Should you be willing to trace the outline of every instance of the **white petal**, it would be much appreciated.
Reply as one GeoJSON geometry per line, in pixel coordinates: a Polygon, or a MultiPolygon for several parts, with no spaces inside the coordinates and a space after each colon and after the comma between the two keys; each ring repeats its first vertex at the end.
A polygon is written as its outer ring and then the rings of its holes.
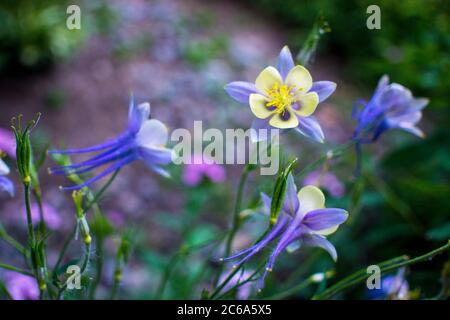
{"type": "Polygon", "coordinates": [[[145,121],[142,126],[136,137],[136,141],[137,145],[150,148],[153,147],[163,147],[167,143],[168,137],[168,130],[166,126],[160,121],[155,119],[151,119],[145,121]]]}
{"type": "Polygon", "coordinates": [[[294,90],[298,90],[304,93],[308,92],[312,86],[313,81],[312,77],[307,69],[302,66],[298,65],[297,65],[289,72],[286,78],[285,84],[286,84],[290,87],[292,86],[294,90]]]}
{"type": "Polygon", "coordinates": [[[309,93],[302,95],[298,96],[297,99],[299,105],[299,109],[297,110],[294,109],[294,112],[300,116],[305,117],[307,117],[313,114],[319,102],[319,98],[316,92],[310,92],[309,93]]]}
{"type": "Polygon", "coordinates": [[[269,110],[266,105],[268,102],[267,98],[259,94],[251,94],[249,100],[250,108],[253,113],[257,118],[264,119],[268,117],[275,112],[270,110],[269,110]]]}
{"type": "Polygon", "coordinates": [[[282,84],[282,79],[280,74],[276,68],[270,66],[266,68],[258,75],[256,79],[255,84],[258,90],[259,90],[264,93],[268,90],[272,90],[275,84],[275,83],[282,84]]]}
{"type": "Polygon", "coordinates": [[[290,108],[286,108],[284,112],[288,112],[289,118],[285,119],[282,118],[281,114],[274,114],[271,118],[269,122],[270,125],[276,128],[282,129],[286,129],[293,128],[297,127],[299,123],[297,116],[294,113],[290,108]]]}
{"type": "Polygon", "coordinates": [[[310,211],[323,208],[325,207],[325,197],[321,190],[314,186],[311,185],[303,187],[298,193],[298,197],[300,202],[300,213],[303,215],[310,211]]]}
{"type": "Polygon", "coordinates": [[[10,173],[10,171],[9,167],[5,164],[3,160],[0,159],[0,175],[6,175],[10,173]]]}

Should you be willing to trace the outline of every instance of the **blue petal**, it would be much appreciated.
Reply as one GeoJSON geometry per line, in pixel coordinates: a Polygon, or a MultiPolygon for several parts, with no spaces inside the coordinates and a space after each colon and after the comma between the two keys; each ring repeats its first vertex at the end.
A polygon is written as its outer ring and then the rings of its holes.
{"type": "Polygon", "coordinates": [[[337,261],[337,253],[335,247],[324,237],[319,235],[313,234],[306,234],[302,236],[303,244],[306,246],[315,247],[319,247],[327,251],[330,255],[334,261],[337,261]]]}
{"type": "Polygon", "coordinates": [[[298,127],[294,129],[301,134],[317,142],[322,143],[324,142],[324,134],[320,125],[316,118],[312,116],[308,117],[298,117],[299,123],[298,127]]]}
{"type": "Polygon", "coordinates": [[[283,79],[285,79],[291,69],[294,68],[295,64],[291,53],[288,47],[289,46],[284,46],[281,51],[279,55],[278,62],[278,70],[283,79]]]}
{"type": "Polygon", "coordinates": [[[286,190],[283,203],[283,210],[287,213],[292,216],[295,216],[299,208],[299,200],[297,194],[297,189],[292,174],[289,174],[287,181],[286,190]]]}
{"type": "Polygon", "coordinates": [[[249,98],[250,94],[256,93],[260,93],[259,91],[253,83],[241,81],[235,81],[237,82],[232,82],[226,85],[225,89],[229,96],[241,103],[249,103],[249,98]]]}
{"type": "Polygon", "coordinates": [[[325,208],[323,209],[319,209],[311,211],[306,214],[302,223],[312,230],[319,231],[334,227],[341,224],[347,220],[348,216],[347,212],[343,209],[331,208],[325,208]]]}
{"type": "Polygon", "coordinates": [[[315,92],[318,94],[319,98],[319,103],[322,102],[328,98],[335,90],[337,85],[333,82],[329,81],[316,81],[318,82],[314,82],[310,90],[310,92],[315,92]]]}
{"type": "Polygon", "coordinates": [[[138,132],[144,122],[144,121],[148,119],[150,115],[150,104],[148,103],[144,103],[140,104],[137,106],[135,106],[133,96],[130,97],[129,109],[128,130],[134,134],[138,132]]]}

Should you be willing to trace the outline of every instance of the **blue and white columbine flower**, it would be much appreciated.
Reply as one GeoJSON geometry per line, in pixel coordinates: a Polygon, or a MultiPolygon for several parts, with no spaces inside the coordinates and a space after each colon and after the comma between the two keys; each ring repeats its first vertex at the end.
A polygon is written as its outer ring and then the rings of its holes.
{"type": "MultiPolygon", "coordinates": [[[[328,98],[336,90],[336,83],[329,81],[322,81],[314,82],[308,70],[300,65],[295,65],[290,49],[286,45],[281,51],[278,60],[278,69],[271,66],[264,69],[257,77],[255,83],[240,81],[229,83],[225,88],[228,94],[238,102],[249,104],[252,112],[257,118],[253,121],[252,128],[256,130],[263,129],[287,129],[294,128],[302,134],[319,142],[323,142],[324,135],[319,123],[312,115],[320,102],[328,98]]],[[[257,141],[265,139],[264,135],[252,136],[257,141]]]]}
{"type": "Polygon", "coordinates": [[[370,143],[375,141],[379,138],[381,134],[390,129],[398,128],[411,133],[419,137],[425,136],[420,129],[416,127],[422,116],[421,110],[429,103],[428,99],[424,98],[414,98],[410,90],[399,84],[395,83],[389,84],[389,78],[385,75],[380,80],[372,98],[368,103],[361,102],[354,107],[353,118],[359,122],[354,132],[353,138],[356,142],[363,143],[370,143]],[[358,109],[362,105],[361,111],[358,109]]]}
{"type": "MultiPolygon", "coordinates": [[[[335,232],[340,224],[346,221],[348,214],[345,210],[336,208],[325,208],[325,198],[321,190],[314,186],[306,186],[300,189],[298,193],[294,181],[293,176],[290,174],[288,178],[284,200],[281,212],[276,223],[266,236],[249,248],[242,251],[234,255],[223,259],[228,260],[240,259],[234,266],[240,265],[273,242],[278,239],[277,243],[269,258],[259,287],[262,288],[267,272],[272,271],[275,262],[280,253],[284,250],[293,251],[301,247],[319,247],[325,249],[336,262],[337,254],[335,248],[326,238],[326,236],[335,232]]],[[[270,211],[271,203],[271,198],[262,193],[263,204],[267,211],[270,211]]]]}
{"type": "Polygon", "coordinates": [[[50,150],[49,154],[76,154],[92,152],[102,152],[97,155],[81,163],[50,168],[50,174],[62,174],[66,175],[75,174],[79,174],[91,171],[106,164],[112,164],[94,177],[79,185],[62,188],[66,190],[79,189],[91,184],[120,168],[136,160],[143,160],[148,167],[158,173],[164,176],[169,176],[168,172],[161,167],[171,162],[172,158],[172,150],[165,147],[168,139],[168,129],[163,123],[155,119],[149,119],[150,113],[150,103],[143,103],[135,106],[133,99],[130,100],[129,111],[128,127],[125,132],[114,139],[104,143],[87,148],[68,150],[50,150]]]}
{"type": "Polygon", "coordinates": [[[11,196],[15,195],[14,194],[14,186],[11,180],[10,180],[6,177],[5,176],[9,174],[10,170],[8,166],[6,165],[2,159],[0,159],[0,191],[4,191],[8,193],[11,196]]]}

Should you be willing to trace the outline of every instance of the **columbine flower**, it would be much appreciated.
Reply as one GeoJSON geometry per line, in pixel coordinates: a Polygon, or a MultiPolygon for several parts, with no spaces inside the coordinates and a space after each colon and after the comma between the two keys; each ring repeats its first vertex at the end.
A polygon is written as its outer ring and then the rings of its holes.
{"type": "Polygon", "coordinates": [[[5,275],[5,285],[14,300],[37,300],[39,297],[39,289],[37,285],[36,280],[32,277],[18,273],[14,272],[6,272],[5,275]]]}
{"type": "Polygon", "coordinates": [[[109,167],[94,177],[88,180],[84,183],[76,186],[64,187],[65,190],[73,190],[82,188],[95,182],[122,167],[136,160],[143,160],[148,167],[158,173],[164,176],[169,176],[168,172],[160,166],[171,162],[172,156],[172,150],[165,147],[168,139],[168,129],[163,123],[155,119],[149,119],[150,113],[150,103],[143,103],[136,106],[131,98],[129,109],[129,114],[128,127],[126,132],[107,142],[87,148],[70,150],[50,150],[49,153],[54,154],[77,154],[91,152],[102,151],[101,153],[87,160],[77,164],[50,168],[50,174],[60,174],[69,175],[74,173],[79,174],[92,171],[97,168],[106,164],[112,163],[109,167]]]}
{"type": "Polygon", "coordinates": [[[186,164],[184,168],[183,175],[183,181],[186,185],[193,186],[200,184],[203,178],[206,177],[211,181],[215,183],[219,183],[225,181],[225,171],[223,167],[212,160],[208,159],[204,159],[204,156],[200,155],[195,155],[192,160],[192,163],[186,164]]]}
{"type": "Polygon", "coordinates": [[[372,298],[386,298],[392,300],[408,300],[409,296],[409,285],[405,277],[405,267],[398,270],[397,274],[393,275],[389,275],[382,278],[381,284],[381,288],[369,291],[372,298]]]}
{"type": "MultiPolygon", "coordinates": [[[[318,122],[312,115],[317,107],[318,103],[322,102],[332,94],[336,87],[335,83],[328,81],[313,82],[311,75],[305,67],[295,64],[289,49],[286,45],[281,51],[278,60],[278,69],[270,66],[263,70],[256,79],[255,84],[241,81],[229,83],[225,88],[228,94],[237,101],[243,103],[248,103],[252,112],[258,119],[253,121],[252,128],[256,130],[273,128],[284,129],[294,128],[302,134],[319,142],[323,142],[324,135],[318,122]]],[[[252,138],[256,140],[264,139],[263,135],[252,138]]]]}
{"type": "MultiPolygon", "coordinates": [[[[302,188],[298,193],[291,173],[288,178],[284,200],[281,212],[276,223],[264,238],[251,247],[223,260],[229,260],[241,258],[234,266],[240,265],[274,241],[279,238],[274,250],[273,250],[269,259],[259,287],[262,288],[267,272],[272,271],[276,259],[283,250],[294,251],[300,247],[307,246],[320,247],[326,250],[336,262],[337,254],[333,245],[327,240],[325,236],[335,232],[340,224],[347,220],[348,215],[346,211],[342,209],[332,208],[325,208],[325,198],[322,192],[316,186],[307,186],[302,188]]],[[[271,203],[272,200],[266,195],[262,193],[262,199],[266,210],[270,211],[271,203]]]]}
{"type": "Polygon", "coordinates": [[[14,186],[12,182],[12,181],[5,177],[4,176],[9,174],[10,170],[8,166],[0,159],[0,191],[4,191],[8,193],[12,196],[14,195],[14,186]]]}
{"type": "Polygon", "coordinates": [[[342,197],[345,192],[345,187],[341,181],[332,173],[327,171],[328,172],[322,172],[322,170],[311,171],[303,180],[303,185],[313,185],[317,187],[323,187],[328,193],[334,197],[342,197]]]}
{"type": "Polygon", "coordinates": [[[389,78],[385,75],[380,80],[372,98],[368,103],[361,102],[355,106],[352,117],[358,121],[358,125],[354,132],[353,139],[358,142],[363,143],[369,143],[377,140],[384,131],[396,128],[404,130],[420,137],[424,136],[423,132],[416,126],[422,116],[421,110],[429,103],[428,99],[422,98],[414,98],[410,90],[399,84],[395,83],[389,84],[389,78]],[[358,110],[360,105],[362,105],[362,109],[358,110]]]}

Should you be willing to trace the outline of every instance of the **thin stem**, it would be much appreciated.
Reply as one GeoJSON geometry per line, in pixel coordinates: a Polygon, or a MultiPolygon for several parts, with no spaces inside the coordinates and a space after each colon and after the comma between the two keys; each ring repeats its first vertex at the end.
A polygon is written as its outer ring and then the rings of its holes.
{"type": "Polygon", "coordinates": [[[307,279],[301,282],[297,285],[287,290],[277,294],[275,294],[271,296],[263,298],[265,300],[278,300],[287,298],[294,294],[295,294],[312,284],[314,283],[310,276],[307,279]]]}
{"type": "Polygon", "coordinates": [[[6,232],[6,230],[2,230],[0,233],[0,238],[4,238],[2,239],[9,244],[14,248],[20,253],[25,256],[27,255],[27,251],[23,245],[19,243],[19,242],[6,232]]]}
{"type": "Polygon", "coordinates": [[[0,281],[0,289],[3,290],[3,291],[9,300],[14,300],[11,294],[3,282],[0,281]]]}
{"type": "Polygon", "coordinates": [[[240,221],[239,214],[241,210],[243,194],[246,181],[250,172],[247,166],[245,166],[239,181],[238,189],[236,199],[232,222],[231,230],[227,239],[226,245],[225,256],[229,256],[231,253],[232,244],[235,236],[239,227],[240,221]]]}
{"type": "MultiPolygon", "coordinates": [[[[318,300],[328,299],[336,294],[345,290],[357,284],[362,282],[367,279],[371,275],[366,272],[366,269],[362,269],[349,277],[337,283],[331,287],[319,294],[313,297],[313,299],[318,300]]],[[[405,259],[407,260],[390,264],[386,264],[386,262],[384,266],[379,265],[382,273],[384,273],[403,267],[421,262],[430,259],[436,255],[440,254],[450,249],[450,239],[446,244],[440,247],[425,254],[412,259],[405,259]]]]}
{"type": "Polygon", "coordinates": [[[69,245],[74,238],[75,236],[76,231],[76,227],[75,226],[65,241],[61,250],[58,257],[57,262],[56,262],[54,267],[53,268],[53,272],[55,276],[59,268],[63,260],[64,256],[68,249],[69,245]]]}
{"type": "Polygon", "coordinates": [[[6,264],[0,263],[0,268],[16,272],[29,276],[34,277],[34,274],[31,272],[21,269],[17,267],[6,264]]]}
{"type": "Polygon", "coordinates": [[[25,183],[24,186],[24,190],[25,202],[27,218],[28,236],[30,242],[34,244],[35,238],[31,211],[30,198],[30,191],[29,184],[25,183]]]}

